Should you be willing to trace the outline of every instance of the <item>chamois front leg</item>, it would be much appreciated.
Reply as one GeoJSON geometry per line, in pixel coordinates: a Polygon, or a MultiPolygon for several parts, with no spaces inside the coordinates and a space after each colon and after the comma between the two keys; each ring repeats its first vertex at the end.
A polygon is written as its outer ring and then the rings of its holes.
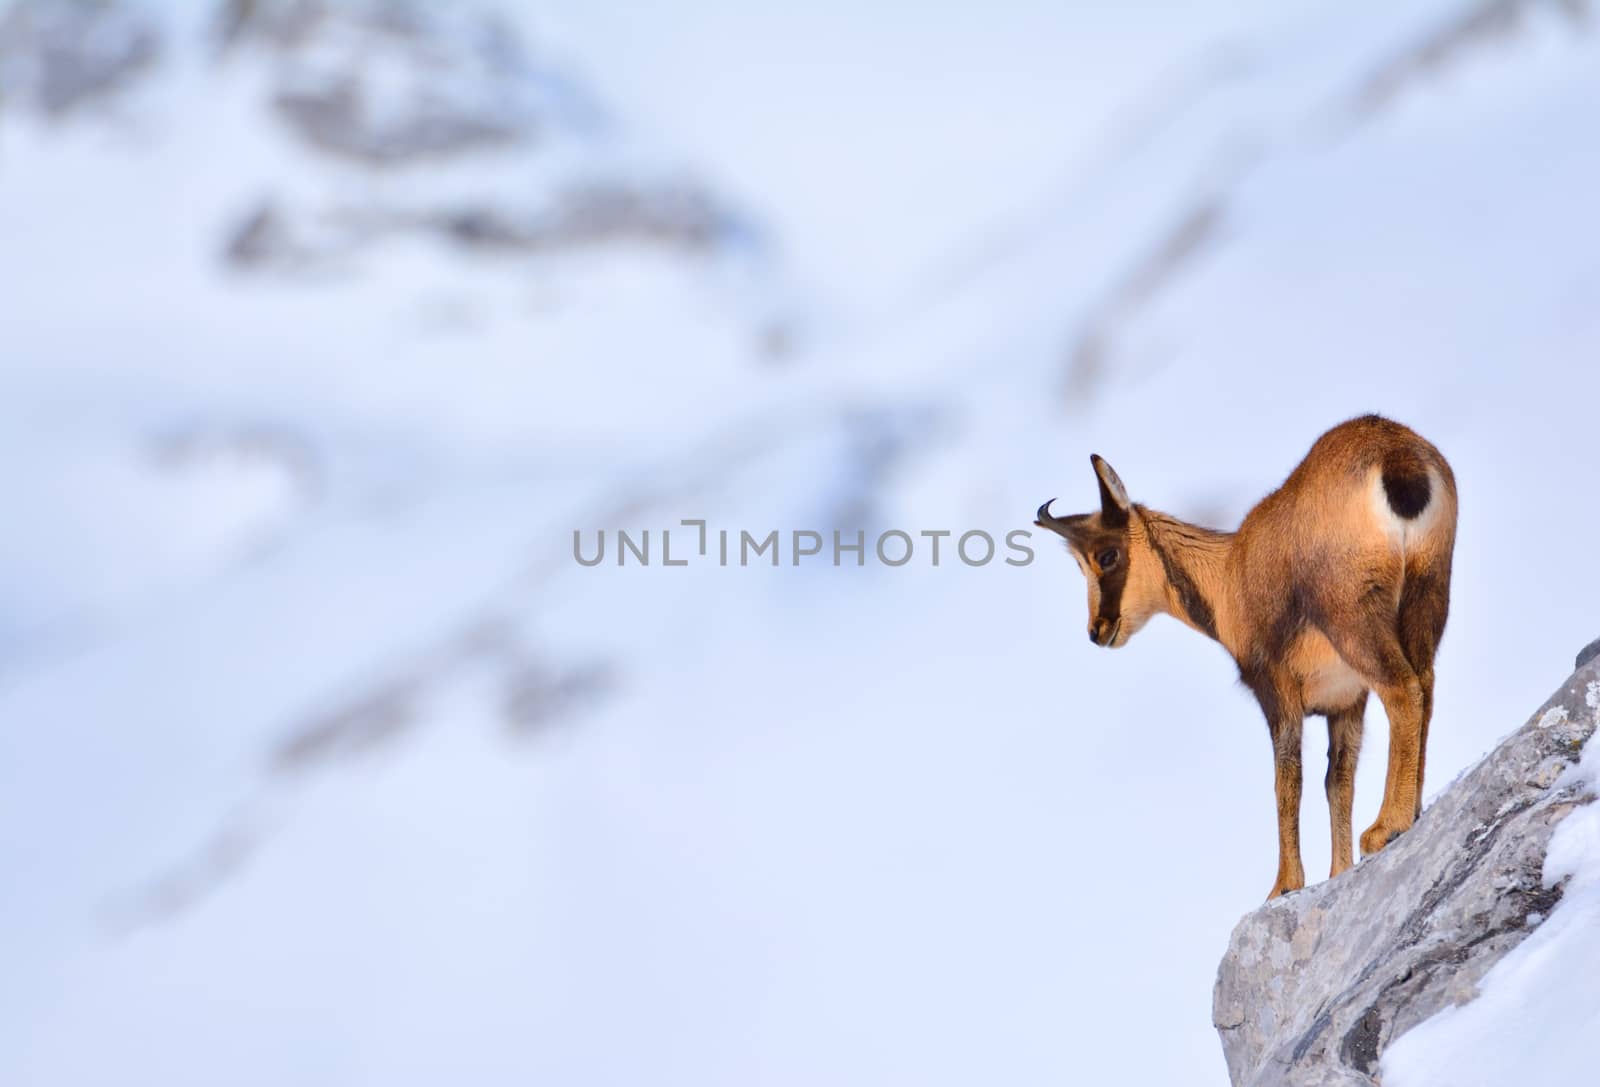
{"type": "Polygon", "coordinates": [[[1268,896],[1269,900],[1285,893],[1303,888],[1305,880],[1300,850],[1299,819],[1302,784],[1301,743],[1304,711],[1294,700],[1274,688],[1270,683],[1252,684],[1267,720],[1273,747],[1275,776],[1274,780],[1278,830],[1279,856],[1277,876],[1268,896]]]}
{"type": "Polygon", "coordinates": [[[1337,876],[1353,866],[1353,843],[1352,808],[1355,776],[1362,739],[1367,696],[1364,692],[1353,706],[1327,716],[1329,735],[1328,764],[1325,785],[1329,808],[1332,844],[1330,878],[1337,876]]]}
{"type": "Polygon", "coordinates": [[[1268,898],[1303,888],[1305,883],[1299,840],[1299,820],[1302,785],[1301,744],[1303,717],[1282,718],[1272,727],[1275,768],[1275,792],[1278,824],[1279,858],[1277,877],[1268,898]]]}

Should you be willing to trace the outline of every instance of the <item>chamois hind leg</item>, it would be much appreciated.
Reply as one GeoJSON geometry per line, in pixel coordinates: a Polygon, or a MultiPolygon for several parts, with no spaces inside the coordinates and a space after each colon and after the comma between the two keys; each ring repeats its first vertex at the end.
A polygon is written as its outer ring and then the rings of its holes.
{"type": "Polygon", "coordinates": [[[1328,764],[1325,785],[1329,808],[1332,842],[1330,878],[1337,876],[1353,866],[1352,809],[1355,776],[1362,739],[1367,695],[1365,691],[1354,705],[1327,715],[1329,735],[1328,764]]]}
{"type": "Polygon", "coordinates": [[[1414,818],[1420,818],[1423,807],[1423,794],[1425,775],[1426,752],[1433,704],[1434,672],[1430,666],[1426,671],[1419,673],[1419,679],[1422,695],[1422,713],[1419,734],[1416,776],[1414,818]]]}
{"type": "Polygon", "coordinates": [[[1412,825],[1417,815],[1419,800],[1418,794],[1421,766],[1421,736],[1423,724],[1423,697],[1421,680],[1406,666],[1403,673],[1373,687],[1383,703],[1390,726],[1388,762],[1384,797],[1376,821],[1361,835],[1360,844],[1363,856],[1377,852],[1412,825]]]}
{"type": "Polygon", "coordinates": [[[1443,570],[1421,569],[1409,572],[1401,597],[1400,610],[1400,634],[1403,651],[1418,676],[1422,691],[1422,713],[1418,754],[1415,815],[1420,817],[1424,784],[1427,740],[1433,707],[1434,672],[1433,661],[1448,613],[1449,570],[1446,562],[1443,570]]]}
{"type": "Polygon", "coordinates": [[[1396,617],[1391,609],[1386,615],[1375,609],[1359,622],[1325,632],[1342,658],[1367,682],[1383,703],[1390,726],[1388,762],[1383,802],[1376,820],[1360,837],[1362,855],[1375,853],[1411,826],[1417,816],[1423,702],[1422,683],[1402,649],[1396,617]]]}

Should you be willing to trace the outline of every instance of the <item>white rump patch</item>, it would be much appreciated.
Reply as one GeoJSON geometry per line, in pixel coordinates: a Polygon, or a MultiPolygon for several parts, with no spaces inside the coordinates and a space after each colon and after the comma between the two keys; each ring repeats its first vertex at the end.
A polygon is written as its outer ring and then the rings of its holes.
{"type": "Polygon", "coordinates": [[[1429,533],[1437,521],[1443,504],[1437,500],[1443,489],[1443,481],[1436,469],[1428,467],[1429,488],[1429,501],[1416,518],[1408,520],[1401,517],[1392,510],[1383,482],[1381,465],[1371,472],[1368,490],[1370,505],[1376,521],[1396,548],[1404,554],[1413,541],[1429,533]]]}

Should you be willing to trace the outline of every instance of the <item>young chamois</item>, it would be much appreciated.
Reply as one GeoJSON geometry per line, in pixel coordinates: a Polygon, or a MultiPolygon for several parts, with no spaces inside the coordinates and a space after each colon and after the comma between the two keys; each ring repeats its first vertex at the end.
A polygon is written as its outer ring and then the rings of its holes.
{"type": "Polygon", "coordinates": [[[1221,643],[1237,662],[1242,682],[1253,692],[1267,720],[1274,751],[1279,851],[1278,871],[1269,898],[1305,886],[1299,846],[1302,725],[1310,713],[1328,718],[1329,764],[1325,784],[1332,822],[1332,877],[1352,866],[1352,794],[1368,693],[1376,691],[1391,724],[1388,768],[1381,811],[1359,840],[1363,856],[1377,851],[1411,826],[1421,809],[1426,742],[1433,701],[1435,653],[1445,625],[1457,513],[1456,488],[1451,468],[1433,445],[1398,423],[1371,414],[1342,424],[1322,435],[1282,486],[1255,506],[1233,534],[1204,529],[1133,503],[1113,468],[1093,455],[1102,504],[1098,513],[1058,517],[1041,505],[1035,523],[1063,536],[1088,581],[1089,639],[1098,646],[1121,647],[1157,612],[1165,612],[1221,643]]]}

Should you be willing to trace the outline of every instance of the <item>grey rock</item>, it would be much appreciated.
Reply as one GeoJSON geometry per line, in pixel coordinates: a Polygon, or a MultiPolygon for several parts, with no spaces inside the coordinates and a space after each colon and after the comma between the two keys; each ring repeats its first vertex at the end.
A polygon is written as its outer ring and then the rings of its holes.
{"type": "Polygon", "coordinates": [[[474,255],[543,256],[559,251],[616,244],[668,248],[685,257],[746,256],[759,248],[759,235],[745,219],[696,180],[624,151],[595,102],[540,50],[527,47],[511,25],[475,4],[447,5],[402,0],[225,0],[215,27],[215,49],[224,64],[247,64],[262,73],[268,112],[295,144],[319,156],[331,156],[365,175],[405,173],[407,184],[390,188],[345,184],[350,173],[315,190],[300,183],[270,185],[273,196],[239,211],[223,236],[222,254],[229,267],[254,274],[335,272],[356,266],[364,254],[400,236],[422,237],[474,255]],[[463,158],[477,157],[483,167],[469,186],[452,171],[463,158]]]}
{"type": "Polygon", "coordinates": [[[317,151],[376,168],[389,168],[531,143],[561,106],[560,96],[550,91],[554,78],[526,57],[510,25],[471,8],[387,0],[335,4],[320,0],[228,0],[219,17],[218,38],[223,56],[251,53],[263,58],[274,72],[273,108],[290,133],[317,151]]]}
{"type": "Polygon", "coordinates": [[[1591,660],[1573,674],[1531,720],[1450,785],[1405,835],[1340,877],[1272,901],[1243,918],[1235,928],[1215,985],[1213,1017],[1235,1087],[1372,1085],[1385,1046],[1446,1006],[1472,1001],[1482,976],[1560,902],[1564,885],[1545,886],[1542,866],[1553,829],[1576,807],[1593,802],[1595,795],[1562,776],[1595,732],[1600,708],[1600,660],[1591,660]]]}
{"type": "Polygon", "coordinates": [[[151,68],[162,48],[155,24],[142,12],[111,0],[89,3],[66,0],[21,0],[0,12],[0,103],[14,102],[56,120],[85,106],[113,96],[151,68]]]}
{"type": "Polygon", "coordinates": [[[392,165],[430,156],[442,156],[516,142],[531,132],[531,123],[485,111],[475,112],[457,103],[421,98],[409,103],[399,117],[386,117],[383,108],[372,101],[366,87],[358,76],[327,81],[308,89],[282,91],[274,102],[279,112],[297,133],[319,150],[348,156],[375,165],[392,165]]]}
{"type": "Polygon", "coordinates": [[[682,181],[625,181],[597,178],[505,199],[416,208],[332,206],[313,217],[269,198],[242,214],[226,233],[222,253],[227,264],[241,270],[301,270],[334,264],[383,239],[406,234],[423,234],[468,251],[533,254],[620,243],[671,249],[693,256],[736,245],[752,235],[745,223],[705,190],[682,181]]]}
{"type": "Polygon", "coordinates": [[[328,15],[328,5],[322,0],[224,0],[218,13],[216,29],[217,40],[223,51],[252,42],[265,43],[279,49],[293,49],[305,44],[328,15]]]}
{"type": "Polygon", "coordinates": [[[559,189],[545,204],[511,208],[480,205],[445,210],[432,218],[430,223],[450,241],[476,248],[539,250],[631,241],[692,250],[709,248],[741,230],[739,223],[704,190],[686,183],[636,183],[596,180],[559,189]]]}
{"type": "Polygon", "coordinates": [[[232,230],[225,246],[225,256],[229,263],[239,266],[254,266],[271,263],[287,263],[299,256],[294,239],[282,213],[274,204],[269,201],[261,204],[242,219],[232,230]]]}
{"type": "Polygon", "coordinates": [[[1577,655],[1574,667],[1580,669],[1600,656],[1600,638],[1597,638],[1581,650],[1577,655]]]}

